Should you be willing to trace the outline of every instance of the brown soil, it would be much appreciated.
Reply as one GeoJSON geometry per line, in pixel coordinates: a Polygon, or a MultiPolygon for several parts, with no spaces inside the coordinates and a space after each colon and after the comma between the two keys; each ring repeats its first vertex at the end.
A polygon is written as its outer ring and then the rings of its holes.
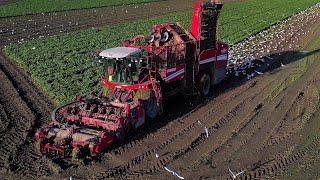
{"type": "Polygon", "coordinates": [[[0,172],[5,174],[10,173],[27,177],[40,176],[54,174],[52,162],[46,160],[39,152],[34,145],[32,138],[35,129],[46,123],[49,119],[50,113],[53,109],[53,105],[46,95],[42,93],[32,82],[28,75],[23,72],[14,64],[4,56],[1,51],[0,56],[0,80],[1,84],[0,93],[0,121],[1,125],[0,134],[0,172]]]}
{"type": "Polygon", "coordinates": [[[3,5],[13,3],[19,1],[17,0],[0,0],[0,6],[3,5]]]}
{"type": "MultiPolygon", "coordinates": [[[[166,0],[168,1],[163,1],[148,3],[127,5],[123,6],[97,8],[48,13],[39,14],[6,18],[0,18],[0,45],[6,45],[12,43],[20,42],[43,36],[48,36],[64,32],[68,32],[102,26],[108,25],[112,25],[125,22],[159,16],[175,12],[189,10],[193,10],[194,0],[187,1],[185,0],[166,0]]],[[[224,3],[234,2],[237,0],[225,0],[224,3]]]]}
{"type": "MultiPolygon", "coordinates": [[[[239,77],[230,78],[215,88],[215,95],[206,100],[176,96],[167,103],[165,114],[154,122],[150,122],[129,137],[124,145],[116,145],[102,156],[101,160],[87,166],[77,165],[69,166],[70,164],[59,159],[50,159],[40,154],[32,138],[35,129],[48,122],[53,105],[48,97],[35,86],[27,75],[0,52],[0,124],[0,173],[6,178],[23,177],[27,178],[44,177],[60,178],[75,177],[119,178],[168,179],[172,178],[171,174],[164,170],[164,166],[170,166],[187,179],[203,178],[214,179],[223,179],[230,178],[228,168],[238,172],[244,169],[246,179],[275,177],[289,168],[302,162],[317,165],[320,161],[308,161],[307,157],[319,155],[310,153],[319,152],[320,138],[312,139],[311,143],[301,149],[295,148],[304,141],[302,135],[314,115],[319,114],[317,107],[319,103],[320,71],[320,62],[311,59],[320,58],[319,50],[310,48],[314,39],[320,35],[320,8],[313,8],[306,13],[284,22],[267,32],[271,35],[273,31],[284,29],[283,34],[290,38],[274,38],[263,46],[272,51],[263,53],[264,58],[269,66],[257,70],[264,71],[264,75],[258,76],[249,80],[239,77]],[[299,63],[303,57],[311,58],[305,66],[299,63]],[[207,138],[203,126],[208,127],[209,137],[207,138]],[[280,62],[284,63],[285,67],[280,67],[280,62]],[[157,152],[161,157],[154,157],[157,152]],[[300,50],[309,51],[303,54],[300,50]],[[295,75],[303,71],[301,76],[295,75]],[[276,44],[277,48],[272,49],[276,44]]],[[[263,38],[258,35],[254,40],[245,42],[250,46],[254,44],[258,47],[263,38]]]]}

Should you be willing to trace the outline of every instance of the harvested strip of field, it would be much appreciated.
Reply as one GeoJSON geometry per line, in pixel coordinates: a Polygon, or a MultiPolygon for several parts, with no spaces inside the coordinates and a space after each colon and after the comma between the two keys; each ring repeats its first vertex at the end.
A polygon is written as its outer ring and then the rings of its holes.
{"type": "MultiPolygon", "coordinates": [[[[68,34],[63,34],[45,39],[39,39],[24,43],[20,45],[11,45],[5,48],[6,53],[20,65],[28,71],[33,79],[52,97],[59,103],[64,103],[72,100],[78,94],[84,94],[94,88],[98,88],[98,79],[103,72],[92,65],[93,59],[89,58],[89,53],[101,48],[106,48],[119,45],[120,41],[130,37],[137,33],[147,33],[152,24],[176,20],[182,21],[185,25],[189,26],[191,12],[181,12],[162,17],[158,17],[146,20],[137,21],[133,23],[128,23],[96,29],[87,30],[68,34]]],[[[222,27],[221,28],[222,38],[230,42],[234,43],[271,25],[281,20],[314,4],[317,0],[296,1],[282,0],[274,0],[266,2],[262,2],[259,0],[250,0],[250,1],[235,3],[226,5],[222,13],[221,20],[222,27]],[[259,7],[265,7],[262,11],[259,7]]]]}
{"type": "Polygon", "coordinates": [[[17,0],[0,0],[0,6],[3,5],[11,3],[13,3],[17,0]]]}
{"type": "Polygon", "coordinates": [[[162,1],[160,0],[106,0],[67,0],[69,1],[63,0],[54,0],[50,1],[36,0],[21,0],[16,2],[0,6],[0,17],[20,16],[25,15],[42,13],[55,12],[69,10],[91,8],[109,6],[116,6],[130,4],[144,3],[148,2],[157,1],[162,1]]]}

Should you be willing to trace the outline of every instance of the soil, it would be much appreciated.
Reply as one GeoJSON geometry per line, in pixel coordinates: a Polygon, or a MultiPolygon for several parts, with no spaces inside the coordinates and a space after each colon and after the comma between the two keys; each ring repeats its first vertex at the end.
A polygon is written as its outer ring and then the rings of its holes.
{"type": "Polygon", "coordinates": [[[35,86],[29,76],[8,59],[0,52],[0,80],[1,84],[0,93],[0,121],[1,125],[0,136],[0,172],[18,175],[22,175],[26,177],[40,176],[48,174],[53,174],[52,163],[42,156],[34,145],[32,137],[35,129],[46,123],[49,119],[50,113],[54,106],[51,102],[51,100],[35,86]]]}
{"type": "Polygon", "coordinates": [[[3,5],[16,2],[19,0],[0,0],[0,6],[3,5]]]}
{"type": "MultiPolygon", "coordinates": [[[[94,177],[98,178],[151,179],[170,179],[174,177],[163,168],[168,166],[186,179],[231,179],[228,168],[235,172],[245,171],[240,177],[245,179],[284,177],[289,168],[303,164],[312,165],[307,173],[313,173],[320,161],[312,157],[319,157],[320,137],[311,138],[308,144],[302,146],[307,136],[308,129],[318,122],[320,91],[320,61],[314,60],[320,58],[319,45],[314,49],[314,41],[320,36],[320,7],[314,7],[301,14],[279,24],[264,33],[244,42],[239,48],[260,46],[264,49],[254,50],[256,56],[262,56],[255,70],[265,74],[248,79],[244,77],[230,77],[214,88],[214,93],[206,100],[193,97],[175,96],[167,102],[164,115],[131,134],[122,145],[117,144],[102,155],[100,161],[95,161],[89,165],[76,165],[60,159],[46,157],[40,153],[33,139],[34,130],[49,122],[49,117],[54,105],[48,96],[41,91],[32,81],[28,75],[2,53],[0,53],[0,124],[0,173],[5,179],[18,177],[31,178],[47,177],[52,178],[86,178],[94,177]],[[266,43],[262,43],[267,35],[275,32],[278,38],[273,38],[266,43]],[[301,63],[303,58],[307,58],[307,63],[301,63]],[[208,138],[205,130],[205,126],[208,131],[208,138]]],[[[243,49],[241,53],[247,52],[243,49]]]]}

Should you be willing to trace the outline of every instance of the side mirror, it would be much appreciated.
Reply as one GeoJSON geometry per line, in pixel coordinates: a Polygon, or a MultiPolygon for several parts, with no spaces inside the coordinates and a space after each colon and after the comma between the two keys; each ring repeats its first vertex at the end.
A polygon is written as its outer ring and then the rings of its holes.
{"type": "Polygon", "coordinates": [[[96,51],[94,52],[90,52],[89,55],[91,58],[98,59],[99,58],[99,54],[103,51],[100,49],[96,49],[96,51]]]}
{"type": "Polygon", "coordinates": [[[93,67],[100,67],[104,65],[104,60],[98,56],[93,56],[95,55],[91,56],[94,58],[92,62],[91,62],[93,67]]]}
{"type": "Polygon", "coordinates": [[[89,57],[90,57],[94,59],[98,59],[99,57],[99,53],[101,52],[91,52],[89,53],[89,57]]]}

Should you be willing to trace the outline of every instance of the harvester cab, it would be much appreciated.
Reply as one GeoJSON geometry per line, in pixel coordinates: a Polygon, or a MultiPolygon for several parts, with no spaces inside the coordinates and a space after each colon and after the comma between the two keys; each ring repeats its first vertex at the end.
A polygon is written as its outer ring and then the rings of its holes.
{"type": "Polygon", "coordinates": [[[138,82],[138,71],[143,65],[141,60],[140,59],[142,54],[141,50],[137,48],[117,47],[113,48],[107,49],[99,53],[99,61],[103,66],[106,72],[106,77],[108,81],[117,83],[122,84],[133,84],[138,82]]]}

